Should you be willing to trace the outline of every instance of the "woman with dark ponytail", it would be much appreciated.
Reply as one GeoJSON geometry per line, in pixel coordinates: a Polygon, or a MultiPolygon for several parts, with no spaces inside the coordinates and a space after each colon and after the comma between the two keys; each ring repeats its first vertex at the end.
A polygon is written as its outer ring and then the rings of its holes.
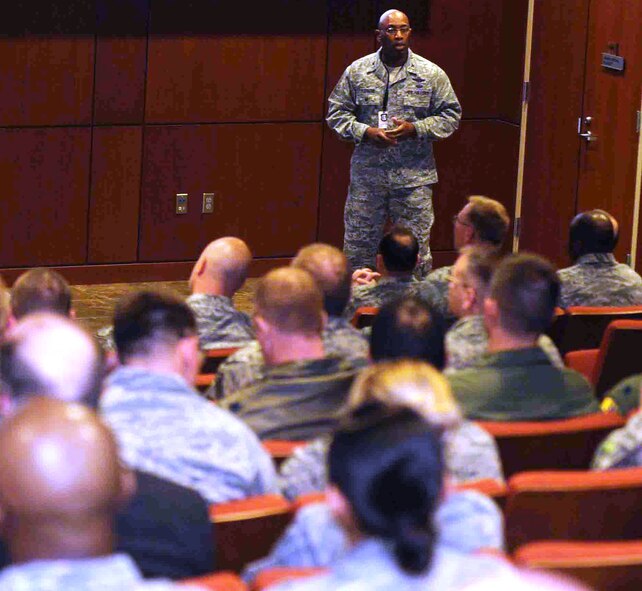
{"type": "Polygon", "coordinates": [[[444,471],[440,429],[427,423],[420,415],[405,407],[392,407],[376,402],[370,402],[354,410],[336,431],[329,450],[329,487],[326,493],[327,505],[349,541],[349,547],[345,555],[334,564],[328,574],[305,580],[293,581],[276,587],[273,591],[333,591],[344,588],[353,591],[398,591],[407,590],[442,591],[456,588],[496,569],[507,568],[497,559],[451,552],[439,545],[433,521],[433,515],[441,499],[444,471]]]}

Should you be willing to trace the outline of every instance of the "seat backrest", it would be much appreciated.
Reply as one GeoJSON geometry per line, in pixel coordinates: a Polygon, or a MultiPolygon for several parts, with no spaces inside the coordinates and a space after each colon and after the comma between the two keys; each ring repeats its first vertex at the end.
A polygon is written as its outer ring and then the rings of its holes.
{"type": "Polygon", "coordinates": [[[625,424],[625,419],[615,413],[595,413],[585,416],[555,421],[519,422],[478,422],[478,424],[494,437],[498,445],[504,473],[507,478],[521,471],[534,470],[583,470],[588,469],[596,449],[603,439],[614,429],[621,427],[625,424]]]}
{"type": "Polygon", "coordinates": [[[217,569],[239,572],[249,562],[266,556],[292,519],[293,515],[293,507],[287,500],[279,495],[270,494],[210,506],[210,517],[215,526],[214,530],[215,544],[215,561],[217,569]]]}
{"type": "Polygon", "coordinates": [[[199,373],[206,374],[216,373],[219,367],[225,360],[239,349],[239,347],[228,347],[224,348],[208,349],[204,351],[204,359],[199,373]]]}
{"type": "Polygon", "coordinates": [[[355,312],[351,322],[355,328],[360,329],[371,326],[375,318],[379,312],[379,307],[364,306],[358,308],[355,312]]]}
{"type": "Polygon", "coordinates": [[[613,320],[621,319],[642,320],[642,306],[612,307],[592,307],[578,306],[566,308],[565,314],[556,317],[548,333],[557,346],[562,356],[573,350],[598,348],[608,324],[613,320]]]}
{"type": "Polygon", "coordinates": [[[252,591],[263,591],[276,584],[297,579],[306,578],[324,573],[326,569],[315,567],[300,567],[296,568],[290,567],[280,567],[278,568],[266,569],[258,574],[252,586],[252,591]]]}
{"type": "Polygon", "coordinates": [[[180,585],[191,586],[210,591],[248,591],[248,587],[238,575],[228,572],[220,572],[184,580],[179,582],[180,585]]]}
{"type": "Polygon", "coordinates": [[[284,461],[292,455],[297,448],[307,445],[306,441],[274,440],[265,440],[261,443],[268,453],[269,453],[277,467],[281,465],[284,461]]]}
{"type": "Polygon", "coordinates": [[[514,555],[515,562],[529,568],[551,570],[570,576],[583,582],[591,588],[603,591],[618,591],[628,589],[638,589],[642,578],[642,541],[627,541],[625,542],[533,542],[520,547],[514,555]]]}
{"type": "Polygon", "coordinates": [[[617,320],[611,322],[607,328],[601,343],[595,370],[596,382],[596,394],[601,398],[603,394],[622,379],[638,373],[642,373],[642,330],[642,320],[617,320]]]}
{"type": "Polygon", "coordinates": [[[505,513],[506,541],[508,550],[512,552],[525,543],[538,540],[581,540],[585,541],[642,539],[642,467],[602,472],[588,471],[546,472],[525,472],[512,477],[508,484],[508,496],[505,513]]]}

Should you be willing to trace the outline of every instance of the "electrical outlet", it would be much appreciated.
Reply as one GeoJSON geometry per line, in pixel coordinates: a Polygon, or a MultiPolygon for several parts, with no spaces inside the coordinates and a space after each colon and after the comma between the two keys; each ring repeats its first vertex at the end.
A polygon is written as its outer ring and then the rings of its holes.
{"type": "Polygon", "coordinates": [[[202,213],[209,214],[213,213],[214,209],[214,201],[215,193],[203,193],[202,209],[202,213]]]}
{"type": "Polygon", "coordinates": [[[187,193],[177,193],[176,196],[176,214],[187,214],[188,195],[187,193]]]}

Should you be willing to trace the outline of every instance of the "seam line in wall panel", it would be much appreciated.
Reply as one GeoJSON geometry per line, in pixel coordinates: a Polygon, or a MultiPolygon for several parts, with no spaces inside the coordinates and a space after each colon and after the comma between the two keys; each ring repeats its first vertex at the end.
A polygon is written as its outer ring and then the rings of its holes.
{"type": "Polygon", "coordinates": [[[324,116],[325,110],[326,97],[328,86],[328,70],[330,46],[330,15],[331,11],[328,3],[326,3],[326,43],[324,77],[321,111],[322,116],[321,123],[321,139],[319,165],[317,196],[317,203],[315,237],[315,241],[319,242],[321,208],[322,204],[323,166],[324,160],[325,126],[325,120],[324,116]]]}
{"type": "MultiPolygon", "coordinates": [[[[96,28],[96,32],[94,36],[94,52],[93,75],[93,80],[91,97],[92,101],[91,108],[91,120],[89,146],[88,184],[87,195],[86,232],[85,255],[85,264],[89,264],[90,240],[90,224],[92,208],[92,185],[93,179],[94,131],[96,96],[97,63],[98,61],[98,28],[96,28]]],[[[96,21],[99,19],[96,13],[96,21]]]]}
{"type": "Polygon", "coordinates": [[[147,8],[146,33],[145,64],[143,86],[142,122],[141,137],[141,152],[140,175],[138,199],[138,215],[137,232],[136,255],[136,261],[140,263],[142,217],[143,194],[144,188],[145,154],[146,120],[147,84],[149,65],[149,49],[150,45],[152,0],[149,0],[147,8]]]}

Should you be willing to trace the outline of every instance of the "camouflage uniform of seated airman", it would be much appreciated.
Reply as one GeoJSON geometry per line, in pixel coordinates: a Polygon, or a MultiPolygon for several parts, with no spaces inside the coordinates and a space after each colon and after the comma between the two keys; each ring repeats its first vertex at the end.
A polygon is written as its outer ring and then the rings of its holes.
{"type": "MultiPolygon", "coordinates": [[[[446,372],[451,372],[473,366],[482,355],[487,352],[488,344],[488,336],[482,315],[470,315],[459,319],[446,334],[445,339],[446,361],[446,372]]],[[[546,354],[553,365],[560,368],[564,368],[564,363],[556,346],[547,335],[541,335],[538,340],[538,345],[546,354]]]]}
{"type": "Polygon", "coordinates": [[[432,186],[438,180],[432,145],[432,141],[447,138],[457,129],[461,115],[461,108],[447,75],[436,65],[409,50],[407,59],[396,78],[388,82],[390,75],[381,59],[380,50],[354,62],[347,68],[329,97],[328,124],[342,139],[356,143],[351,162],[350,184],[344,216],[345,220],[344,250],[353,268],[374,267],[376,251],[386,218],[410,228],[420,244],[418,275],[423,276],[431,269],[432,261],[429,246],[430,231],[433,223],[432,186]],[[417,136],[400,140],[397,145],[384,147],[363,139],[367,128],[379,126],[378,112],[382,110],[387,85],[389,95],[387,109],[390,121],[392,116],[413,123],[417,136]]]}
{"type": "Polygon", "coordinates": [[[441,313],[446,317],[451,316],[448,306],[448,299],[449,279],[452,272],[453,266],[445,266],[434,270],[427,275],[417,286],[416,291],[417,295],[428,301],[441,313]]]}
{"type": "Polygon", "coordinates": [[[357,286],[353,288],[350,300],[347,305],[343,315],[347,319],[352,319],[357,309],[361,307],[375,307],[379,308],[401,296],[414,293],[419,282],[412,277],[384,277],[375,283],[357,286]]]}
{"type": "Polygon", "coordinates": [[[201,349],[208,349],[242,345],[254,339],[251,320],[248,315],[236,309],[233,304],[231,299],[222,295],[194,294],[187,298],[186,302],[194,313],[201,349]]]}
{"type": "Polygon", "coordinates": [[[627,265],[618,263],[611,253],[593,253],[580,256],[574,265],[557,271],[561,282],[560,306],[565,308],[571,306],[623,306],[642,305],[642,277],[627,265]]]}

